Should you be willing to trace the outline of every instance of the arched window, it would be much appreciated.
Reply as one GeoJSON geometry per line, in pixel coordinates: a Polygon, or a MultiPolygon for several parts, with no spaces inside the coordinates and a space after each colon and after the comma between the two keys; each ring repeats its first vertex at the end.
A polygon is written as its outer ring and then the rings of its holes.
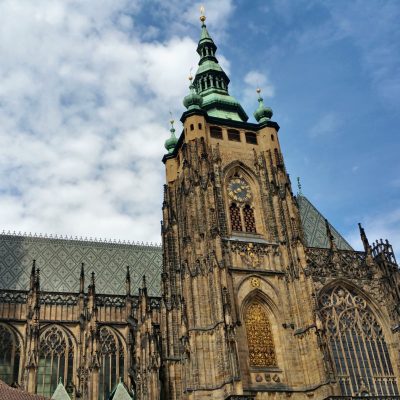
{"type": "Polygon", "coordinates": [[[18,382],[19,371],[20,361],[20,344],[14,332],[10,328],[5,325],[1,324],[0,327],[0,379],[9,385],[18,382]]]}
{"type": "Polygon", "coordinates": [[[389,354],[388,347],[380,324],[364,298],[351,292],[342,286],[337,286],[321,296],[319,301],[320,307],[320,316],[324,325],[326,336],[334,366],[343,394],[347,396],[359,395],[363,392],[376,396],[398,395],[398,388],[389,354]]]}
{"type": "Polygon", "coordinates": [[[123,346],[120,339],[118,337],[112,330],[106,327],[102,327],[100,330],[100,348],[101,364],[99,382],[99,400],[107,400],[115,385],[119,382],[119,378],[124,376],[124,353],[123,346]]]}
{"type": "Polygon", "coordinates": [[[59,382],[60,377],[65,386],[72,382],[73,376],[74,349],[71,337],[65,330],[58,326],[52,325],[41,334],[39,342],[39,362],[37,374],[37,393],[49,397],[53,394],[59,382]]]}
{"type": "Polygon", "coordinates": [[[230,215],[232,231],[242,231],[242,225],[240,211],[239,207],[235,204],[237,203],[232,203],[230,206],[230,215]]]}
{"type": "Polygon", "coordinates": [[[227,182],[227,193],[230,201],[229,208],[231,227],[232,232],[240,232],[244,231],[248,233],[257,233],[255,216],[253,207],[251,206],[253,199],[253,194],[250,186],[246,179],[239,173],[235,173],[227,182]]]}
{"type": "Polygon", "coordinates": [[[247,335],[249,356],[250,367],[276,367],[277,365],[275,349],[270,324],[266,310],[260,303],[252,303],[247,308],[245,316],[245,324],[247,335]]]}
{"type": "Polygon", "coordinates": [[[251,205],[246,204],[243,209],[244,223],[246,232],[252,233],[256,233],[256,226],[255,222],[254,211],[250,206],[251,205]]]}

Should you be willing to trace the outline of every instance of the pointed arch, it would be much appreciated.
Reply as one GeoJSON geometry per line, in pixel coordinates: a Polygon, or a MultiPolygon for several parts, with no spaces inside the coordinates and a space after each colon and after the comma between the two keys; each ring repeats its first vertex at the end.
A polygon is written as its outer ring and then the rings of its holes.
{"type": "Polygon", "coordinates": [[[244,319],[247,337],[249,360],[250,367],[259,367],[268,368],[277,366],[277,361],[275,347],[271,327],[271,325],[265,305],[261,302],[257,300],[252,300],[245,309],[244,319]]]}
{"type": "Polygon", "coordinates": [[[22,350],[22,341],[18,333],[9,325],[4,323],[0,323],[0,379],[9,385],[20,382],[19,381],[20,362],[22,350]]]}
{"type": "Polygon", "coordinates": [[[261,233],[264,231],[261,218],[262,210],[255,206],[258,202],[254,200],[260,198],[260,186],[258,178],[250,168],[240,161],[236,160],[227,165],[223,170],[224,176],[224,184],[226,195],[226,205],[229,212],[229,220],[231,232],[241,232],[253,234],[261,233]]]}
{"type": "Polygon", "coordinates": [[[383,325],[381,319],[366,295],[359,289],[345,281],[336,281],[320,291],[318,298],[318,311],[334,368],[340,384],[343,395],[359,395],[363,393],[378,396],[398,395],[398,386],[383,325]]]}
{"type": "Polygon", "coordinates": [[[73,336],[69,330],[56,324],[52,324],[45,327],[42,331],[39,338],[37,381],[37,393],[49,397],[53,394],[60,380],[60,378],[66,387],[73,381],[74,371],[74,355],[76,352],[76,345],[73,336]]]}
{"type": "Polygon", "coordinates": [[[108,400],[112,390],[116,385],[118,383],[119,379],[124,377],[125,363],[126,354],[124,342],[118,332],[110,326],[102,326],[99,331],[99,352],[100,360],[99,383],[99,400],[108,400]]]}
{"type": "Polygon", "coordinates": [[[255,288],[244,300],[242,306],[242,317],[246,333],[248,348],[248,360],[250,368],[276,368],[278,364],[276,352],[276,347],[271,322],[272,308],[276,308],[261,290],[255,288]]]}

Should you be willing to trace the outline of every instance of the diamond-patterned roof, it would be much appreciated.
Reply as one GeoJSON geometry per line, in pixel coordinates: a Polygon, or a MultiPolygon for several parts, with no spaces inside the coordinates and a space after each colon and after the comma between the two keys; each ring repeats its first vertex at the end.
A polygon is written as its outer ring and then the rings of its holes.
{"type": "MultiPolygon", "coordinates": [[[[327,233],[326,234],[325,218],[304,195],[299,195],[297,198],[300,210],[300,215],[303,228],[305,235],[306,243],[308,247],[329,248],[329,243],[327,233]]],[[[338,248],[344,250],[353,250],[351,246],[348,243],[332,225],[328,222],[338,248]]]]}
{"type": "Polygon", "coordinates": [[[45,291],[64,292],[78,292],[81,263],[85,264],[86,281],[84,286],[88,286],[91,272],[94,271],[96,275],[96,292],[106,294],[125,294],[126,266],[130,267],[132,294],[136,294],[145,274],[149,296],[160,296],[160,278],[162,266],[162,248],[158,246],[68,239],[61,239],[5,234],[0,234],[0,289],[8,289],[27,290],[29,286],[29,279],[33,259],[37,260],[35,265],[40,269],[41,281],[41,289],[45,291]]]}

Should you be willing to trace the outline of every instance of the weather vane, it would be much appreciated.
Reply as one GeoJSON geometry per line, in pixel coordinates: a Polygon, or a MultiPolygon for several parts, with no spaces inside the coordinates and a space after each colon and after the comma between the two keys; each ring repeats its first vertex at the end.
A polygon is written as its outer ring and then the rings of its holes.
{"type": "Polygon", "coordinates": [[[172,113],[173,112],[169,111],[170,117],[170,121],[169,121],[171,125],[171,129],[172,129],[174,128],[173,123],[174,125],[174,120],[172,114],[172,113]]]}
{"type": "Polygon", "coordinates": [[[205,9],[203,5],[200,6],[200,10],[201,16],[200,15],[200,20],[204,25],[204,23],[206,19],[206,17],[204,13],[205,13],[205,9]]]}

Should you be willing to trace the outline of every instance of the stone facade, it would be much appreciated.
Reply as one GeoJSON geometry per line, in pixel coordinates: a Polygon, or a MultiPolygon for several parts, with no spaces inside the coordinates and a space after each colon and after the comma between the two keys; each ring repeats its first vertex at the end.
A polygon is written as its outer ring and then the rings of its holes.
{"type": "Polygon", "coordinates": [[[202,32],[198,50],[201,58],[196,76],[184,103],[188,110],[182,114],[183,131],[177,140],[173,130],[163,160],[166,171],[163,202],[162,247],[114,244],[2,235],[0,266],[3,281],[0,292],[0,347],[4,355],[0,363],[0,379],[49,397],[61,378],[73,399],[108,399],[121,379],[138,400],[251,399],[314,399],[374,395],[378,398],[398,398],[400,314],[400,275],[391,245],[386,241],[370,245],[364,231],[360,226],[364,252],[355,252],[303,195],[294,196],[279,142],[279,125],[271,120],[272,110],[264,106],[261,98],[255,115],[258,123],[249,123],[241,106],[228,94],[229,79],[219,66],[215,56],[216,46],[207,32],[203,18],[202,32]]]}

